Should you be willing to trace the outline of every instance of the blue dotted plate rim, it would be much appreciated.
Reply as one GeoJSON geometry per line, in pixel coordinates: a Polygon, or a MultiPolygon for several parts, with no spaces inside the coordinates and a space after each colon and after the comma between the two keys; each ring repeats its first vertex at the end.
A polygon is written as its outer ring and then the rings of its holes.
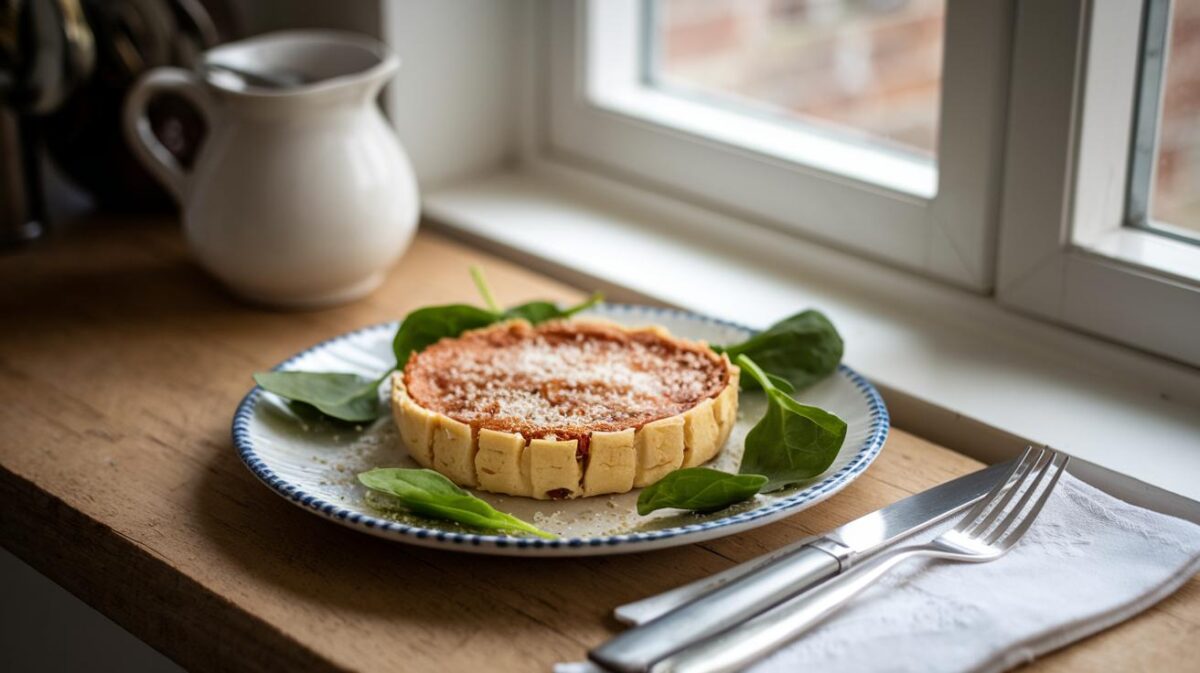
{"type": "MultiPolygon", "coordinates": [[[[278,476],[258,455],[254,448],[249,429],[256,406],[265,391],[257,385],[248,392],[238,406],[232,422],[232,440],[241,460],[257,478],[281,496],[304,508],[345,525],[401,541],[414,538],[425,543],[435,541],[451,545],[488,546],[500,549],[555,549],[644,544],[743,524],[824,499],[866,470],[882,450],[889,428],[889,414],[881,396],[874,386],[861,375],[846,365],[839,364],[838,374],[847,378],[866,397],[871,425],[868,434],[849,463],[815,483],[792,495],[764,506],[719,519],[658,530],[607,536],[546,539],[446,531],[401,523],[356,512],[308,493],[278,476]]],[[[758,331],[737,323],[684,310],[628,304],[605,303],[602,308],[607,311],[674,317],[694,320],[736,329],[752,334],[758,331]]],[[[396,328],[398,320],[364,327],[330,338],[294,355],[272,369],[285,369],[307,355],[368,332],[396,328]]]]}

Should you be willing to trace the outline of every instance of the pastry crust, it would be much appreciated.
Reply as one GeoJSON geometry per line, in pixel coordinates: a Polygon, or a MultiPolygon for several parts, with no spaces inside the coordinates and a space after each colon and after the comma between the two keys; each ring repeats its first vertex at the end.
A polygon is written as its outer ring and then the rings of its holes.
{"type": "MultiPolygon", "coordinates": [[[[460,485],[492,492],[543,499],[557,499],[620,493],[652,484],[676,469],[704,464],[716,456],[729,437],[737,417],[739,370],[722,354],[718,359],[726,374],[724,387],[681,412],[624,428],[599,428],[561,439],[553,434],[530,437],[526,433],[475,426],[422,406],[410,394],[401,372],[392,377],[391,407],[403,443],[415,462],[438,471],[460,485]]],[[[661,328],[646,328],[627,332],[652,335],[694,349],[696,344],[673,338],[661,328]]],[[[606,325],[606,329],[626,329],[606,325]]]]}

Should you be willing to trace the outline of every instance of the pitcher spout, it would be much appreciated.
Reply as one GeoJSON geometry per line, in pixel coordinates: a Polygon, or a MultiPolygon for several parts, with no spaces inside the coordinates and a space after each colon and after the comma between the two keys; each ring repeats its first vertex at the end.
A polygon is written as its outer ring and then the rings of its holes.
{"type": "Polygon", "coordinates": [[[339,31],[311,30],[270,33],[216,48],[206,54],[201,65],[205,80],[214,88],[231,98],[266,99],[304,97],[329,101],[374,99],[400,66],[399,58],[383,43],[363,35],[339,31]]]}

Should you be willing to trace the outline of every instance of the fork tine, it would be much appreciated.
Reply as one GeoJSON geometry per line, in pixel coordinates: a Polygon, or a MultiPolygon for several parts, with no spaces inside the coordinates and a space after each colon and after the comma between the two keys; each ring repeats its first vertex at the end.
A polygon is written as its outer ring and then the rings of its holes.
{"type": "Polygon", "coordinates": [[[1025,450],[1013,467],[1002,479],[998,480],[996,484],[984,497],[980,499],[960,521],[953,529],[961,532],[968,528],[1005,489],[1011,484],[1018,482],[1026,469],[1029,456],[1033,449],[1031,444],[1025,450]],[[1014,483],[1014,476],[1018,477],[1014,483]]]}
{"type": "Polygon", "coordinates": [[[1043,447],[1029,464],[1027,469],[1020,475],[1012,485],[981,520],[977,524],[970,526],[964,531],[974,537],[983,535],[992,525],[1007,509],[1009,505],[1018,494],[1022,492],[1022,487],[1028,484],[1032,476],[1040,470],[1044,470],[1053,456],[1053,451],[1048,451],[1043,447]]]}
{"type": "Polygon", "coordinates": [[[1052,457],[1039,475],[1037,480],[1030,488],[1012,513],[1002,521],[985,542],[990,545],[997,542],[1000,547],[1007,549],[1017,542],[1033,523],[1051,494],[1071,457],[1052,451],[1052,457]],[[1046,486],[1031,507],[1022,515],[1026,502],[1035,491],[1043,477],[1049,472],[1053,472],[1046,486]]]}
{"type": "MultiPolygon", "coordinates": [[[[1034,503],[1012,530],[1002,536],[994,536],[987,542],[992,544],[992,540],[998,540],[997,545],[1005,549],[1012,547],[1031,526],[1042,510],[1058,482],[1058,478],[1067,470],[1067,465],[1070,461],[1070,457],[1056,451],[1054,459],[1045,471],[1054,470],[1054,474],[1034,503]]],[[[1010,516],[1003,524],[1013,523],[1007,520],[1014,518],[1010,516]]],[[[1002,525],[1005,530],[1009,529],[1011,525],[1002,525]]]]}
{"type": "MultiPolygon", "coordinates": [[[[1051,449],[1044,462],[1040,462],[1036,467],[1035,473],[1027,474],[1022,485],[1014,488],[1013,494],[1021,490],[1022,496],[1015,506],[1005,512],[1006,516],[993,528],[986,526],[981,527],[975,531],[979,539],[986,544],[991,544],[1007,531],[1022,513],[1025,507],[1038,491],[1041,484],[1058,454],[1051,449]]],[[[1007,510],[1007,501],[1004,506],[1007,510]]],[[[999,511],[994,515],[1000,515],[999,511]]]]}

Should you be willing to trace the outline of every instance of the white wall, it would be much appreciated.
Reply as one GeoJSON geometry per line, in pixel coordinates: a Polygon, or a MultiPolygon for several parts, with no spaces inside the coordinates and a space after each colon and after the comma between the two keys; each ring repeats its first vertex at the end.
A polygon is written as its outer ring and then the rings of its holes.
{"type": "Polygon", "coordinates": [[[518,0],[480,0],[418,1],[383,0],[384,39],[398,52],[403,62],[399,75],[385,95],[389,113],[417,170],[423,191],[472,175],[484,173],[514,159],[516,153],[518,32],[522,2],[518,0]]]}

